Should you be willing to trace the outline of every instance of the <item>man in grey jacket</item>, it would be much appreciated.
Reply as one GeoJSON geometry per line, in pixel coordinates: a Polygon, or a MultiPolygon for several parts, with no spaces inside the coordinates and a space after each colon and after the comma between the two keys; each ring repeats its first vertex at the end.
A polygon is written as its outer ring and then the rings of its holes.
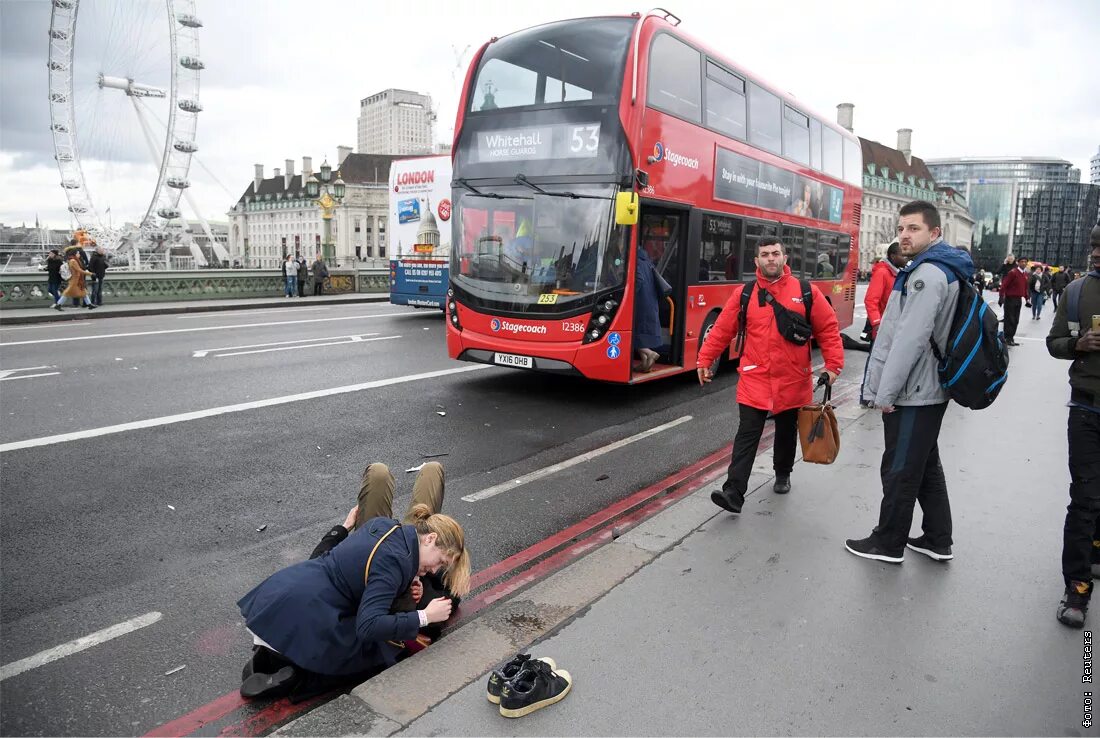
{"type": "Polygon", "coordinates": [[[959,281],[974,273],[973,261],[965,250],[953,248],[942,240],[940,215],[934,205],[925,201],[912,201],[899,210],[898,235],[902,253],[912,261],[897,275],[868,364],[864,380],[863,399],[883,412],[885,447],[880,469],[883,491],[879,523],[868,538],[846,541],[846,550],[860,557],[900,564],[906,547],[940,561],[951,560],[952,523],[946,483],[938,451],[938,435],[949,397],[940,383],[931,341],[940,347],[946,346],[959,294],[959,281]],[[919,501],[923,512],[922,536],[909,539],[915,503],[919,501]]]}

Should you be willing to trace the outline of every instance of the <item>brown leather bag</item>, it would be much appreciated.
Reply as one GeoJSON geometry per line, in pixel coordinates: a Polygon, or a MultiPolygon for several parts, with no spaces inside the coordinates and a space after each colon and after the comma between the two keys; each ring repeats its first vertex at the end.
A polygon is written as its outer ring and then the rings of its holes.
{"type": "Polygon", "coordinates": [[[798,428],[801,445],[803,460],[810,463],[829,464],[834,462],[840,450],[840,439],[839,426],[831,404],[831,386],[826,385],[822,403],[801,407],[798,414],[798,428]]]}

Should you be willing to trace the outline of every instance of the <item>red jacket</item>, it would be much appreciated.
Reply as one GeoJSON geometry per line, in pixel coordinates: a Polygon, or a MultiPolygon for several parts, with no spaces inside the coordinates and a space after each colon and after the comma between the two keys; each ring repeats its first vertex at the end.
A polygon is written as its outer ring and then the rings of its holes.
{"type": "Polygon", "coordinates": [[[877,329],[884,313],[898,272],[886,259],[876,263],[873,268],[870,283],[865,298],[865,304],[867,316],[871,323],[873,334],[877,334],[877,329]]]}
{"type": "MultiPolygon", "coordinates": [[[[772,283],[757,270],[757,285],[748,305],[746,338],[738,369],[740,379],[737,389],[737,402],[774,413],[800,407],[812,403],[813,380],[810,345],[798,346],[782,337],[776,327],[774,311],[770,305],[759,306],[756,290],[765,289],[784,307],[804,315],[799,280],[791,276],[789,267],[784,267],[784,275],[772,283]]],[[[839,374],[844,364],[844,353],[835,311],[816,285],[811,285],[813,300],[811,316],[813,336],[822,352],[827,370],[839,374]]],[[[709,367],[724,352],[728,350],[738,331],[741,294],[744,288],[740,286],[733,291],[699,353],[697,367],[709,367]]]]}
{"type": "Polygon", "coordinates": [[[1000,287],[1000,296],[1005,298],[1013,297],[1028,298],[1028,279],[1026,274],[1017,268],[1012,268],[1002,279],[1000,287]]]}

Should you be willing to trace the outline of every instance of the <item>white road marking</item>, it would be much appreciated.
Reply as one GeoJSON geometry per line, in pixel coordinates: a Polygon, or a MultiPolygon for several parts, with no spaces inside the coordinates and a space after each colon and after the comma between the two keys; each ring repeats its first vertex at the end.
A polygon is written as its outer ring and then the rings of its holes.
{"type": "Polygon", "coordinates": [[[352,339],[347,341],[340,341],[302,345],[245,351],[221,354],[216,354],[214,358],[222,358],[250,354],[264,353],[269,352],[313,348],[327,346],[366,342],[380,341],[403,338],[399,335],[394,335],[375,338],[366,338],[352,337],[352,339]]]}
{"type": "Polygon", "coordinates": [[[0,681],[74,654],[156,623],[162,618],[162,613],[154,611],[85,636],[0,667],[0,681]]]}
{"type": "Polygon", "coordinates": [[[61,372],[54,372],[40,373],[28,375],[14,376],[0,377],[0,381],[7,381],[31,378],[59,375],[61,372]]]}
{"type": "Polygon", "coordinates": [[[385,317],[406,316],[416,314],[408,312],[394,312],[378,314],[282,321],[274,321],[258,323],[229,325],[133,332],[112,334],[86,335],[12,342],[0,342],[0,347],[5,347],[36,344],[143,336],[236,329],[243,328],[325,322],[348,320],[361,320],[385,317]]]}
{"type": "Polygon", "coordinates": [[[314,338],[246,345],[196,350],[193,351],[193,358],[201,358],[212,352],[231,351],[242,349],[248,349],[295,344],[307,343],[315,341],[332,341],[340,339],[348,339],[380,335],[377,333],[367,333],[365,334],[357,334],[318,338],[314,338]]]}
{"type": "Polygon", "coordinates": [[[133,430],[163,426],[211,417],[349,393],[486,369],[491,366],[479,364],[373,381],[231,405],[91,429],[0,444],[0,453],[120,433],[133,430]]]}
{"type": "Polygon", "coordinates": [[[29,371],[35,371],[45,369],[51,369],[55,368],[55,365],[46,365],[42,366],[39,366],[23,368],[0,370],[0,380],[18,372],[29,371]]]}
{"type": "Polygon", "coordinates": [[[688,415],[602,447],[498,485],[461,497],[463,501],[474,502],[490,498],[588,461],[682,424],[691,421],[693,417],[688,415]]]}
{"type": "MultiPolygon", "coordinates": [[[[268,308],[264,309],[233,311],[207,311],[197,314],[176,316],[177,319],[198,319],[216,317],[232,317],[241,315],[258,314],[273,315],[272,310],[268,308]]],[[[318,306],[309,308],[303,307],[297,307],[291,308],[297,313],[301,312],[322,311],[328,310],[330,308],[318,306]]]]}

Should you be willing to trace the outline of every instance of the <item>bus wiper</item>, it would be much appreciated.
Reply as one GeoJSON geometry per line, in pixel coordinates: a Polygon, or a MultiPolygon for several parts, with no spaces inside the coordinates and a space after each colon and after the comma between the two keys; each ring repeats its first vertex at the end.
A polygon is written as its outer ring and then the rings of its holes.
{"type": "Polygon", "coordinates": [[[515,176],[513,181],[518,184],[528,187],[545,196],[566,198],[573,199],[613,199],[605,196],[579,194],[572,192],[556,192],[548,191],[529,181],[524,174],[520,173],[515,176]]]}
{"type": "Polygon", "coordinates": [[[488,192],[484,192],[469,184],[465,178],[460,178],[452,181],[452,187],[457,185],[469,191],[477,196],[494,199],[531,199],[529,198],[524,198],[513,195],[503,195],[498,193],[488,192]]]}

